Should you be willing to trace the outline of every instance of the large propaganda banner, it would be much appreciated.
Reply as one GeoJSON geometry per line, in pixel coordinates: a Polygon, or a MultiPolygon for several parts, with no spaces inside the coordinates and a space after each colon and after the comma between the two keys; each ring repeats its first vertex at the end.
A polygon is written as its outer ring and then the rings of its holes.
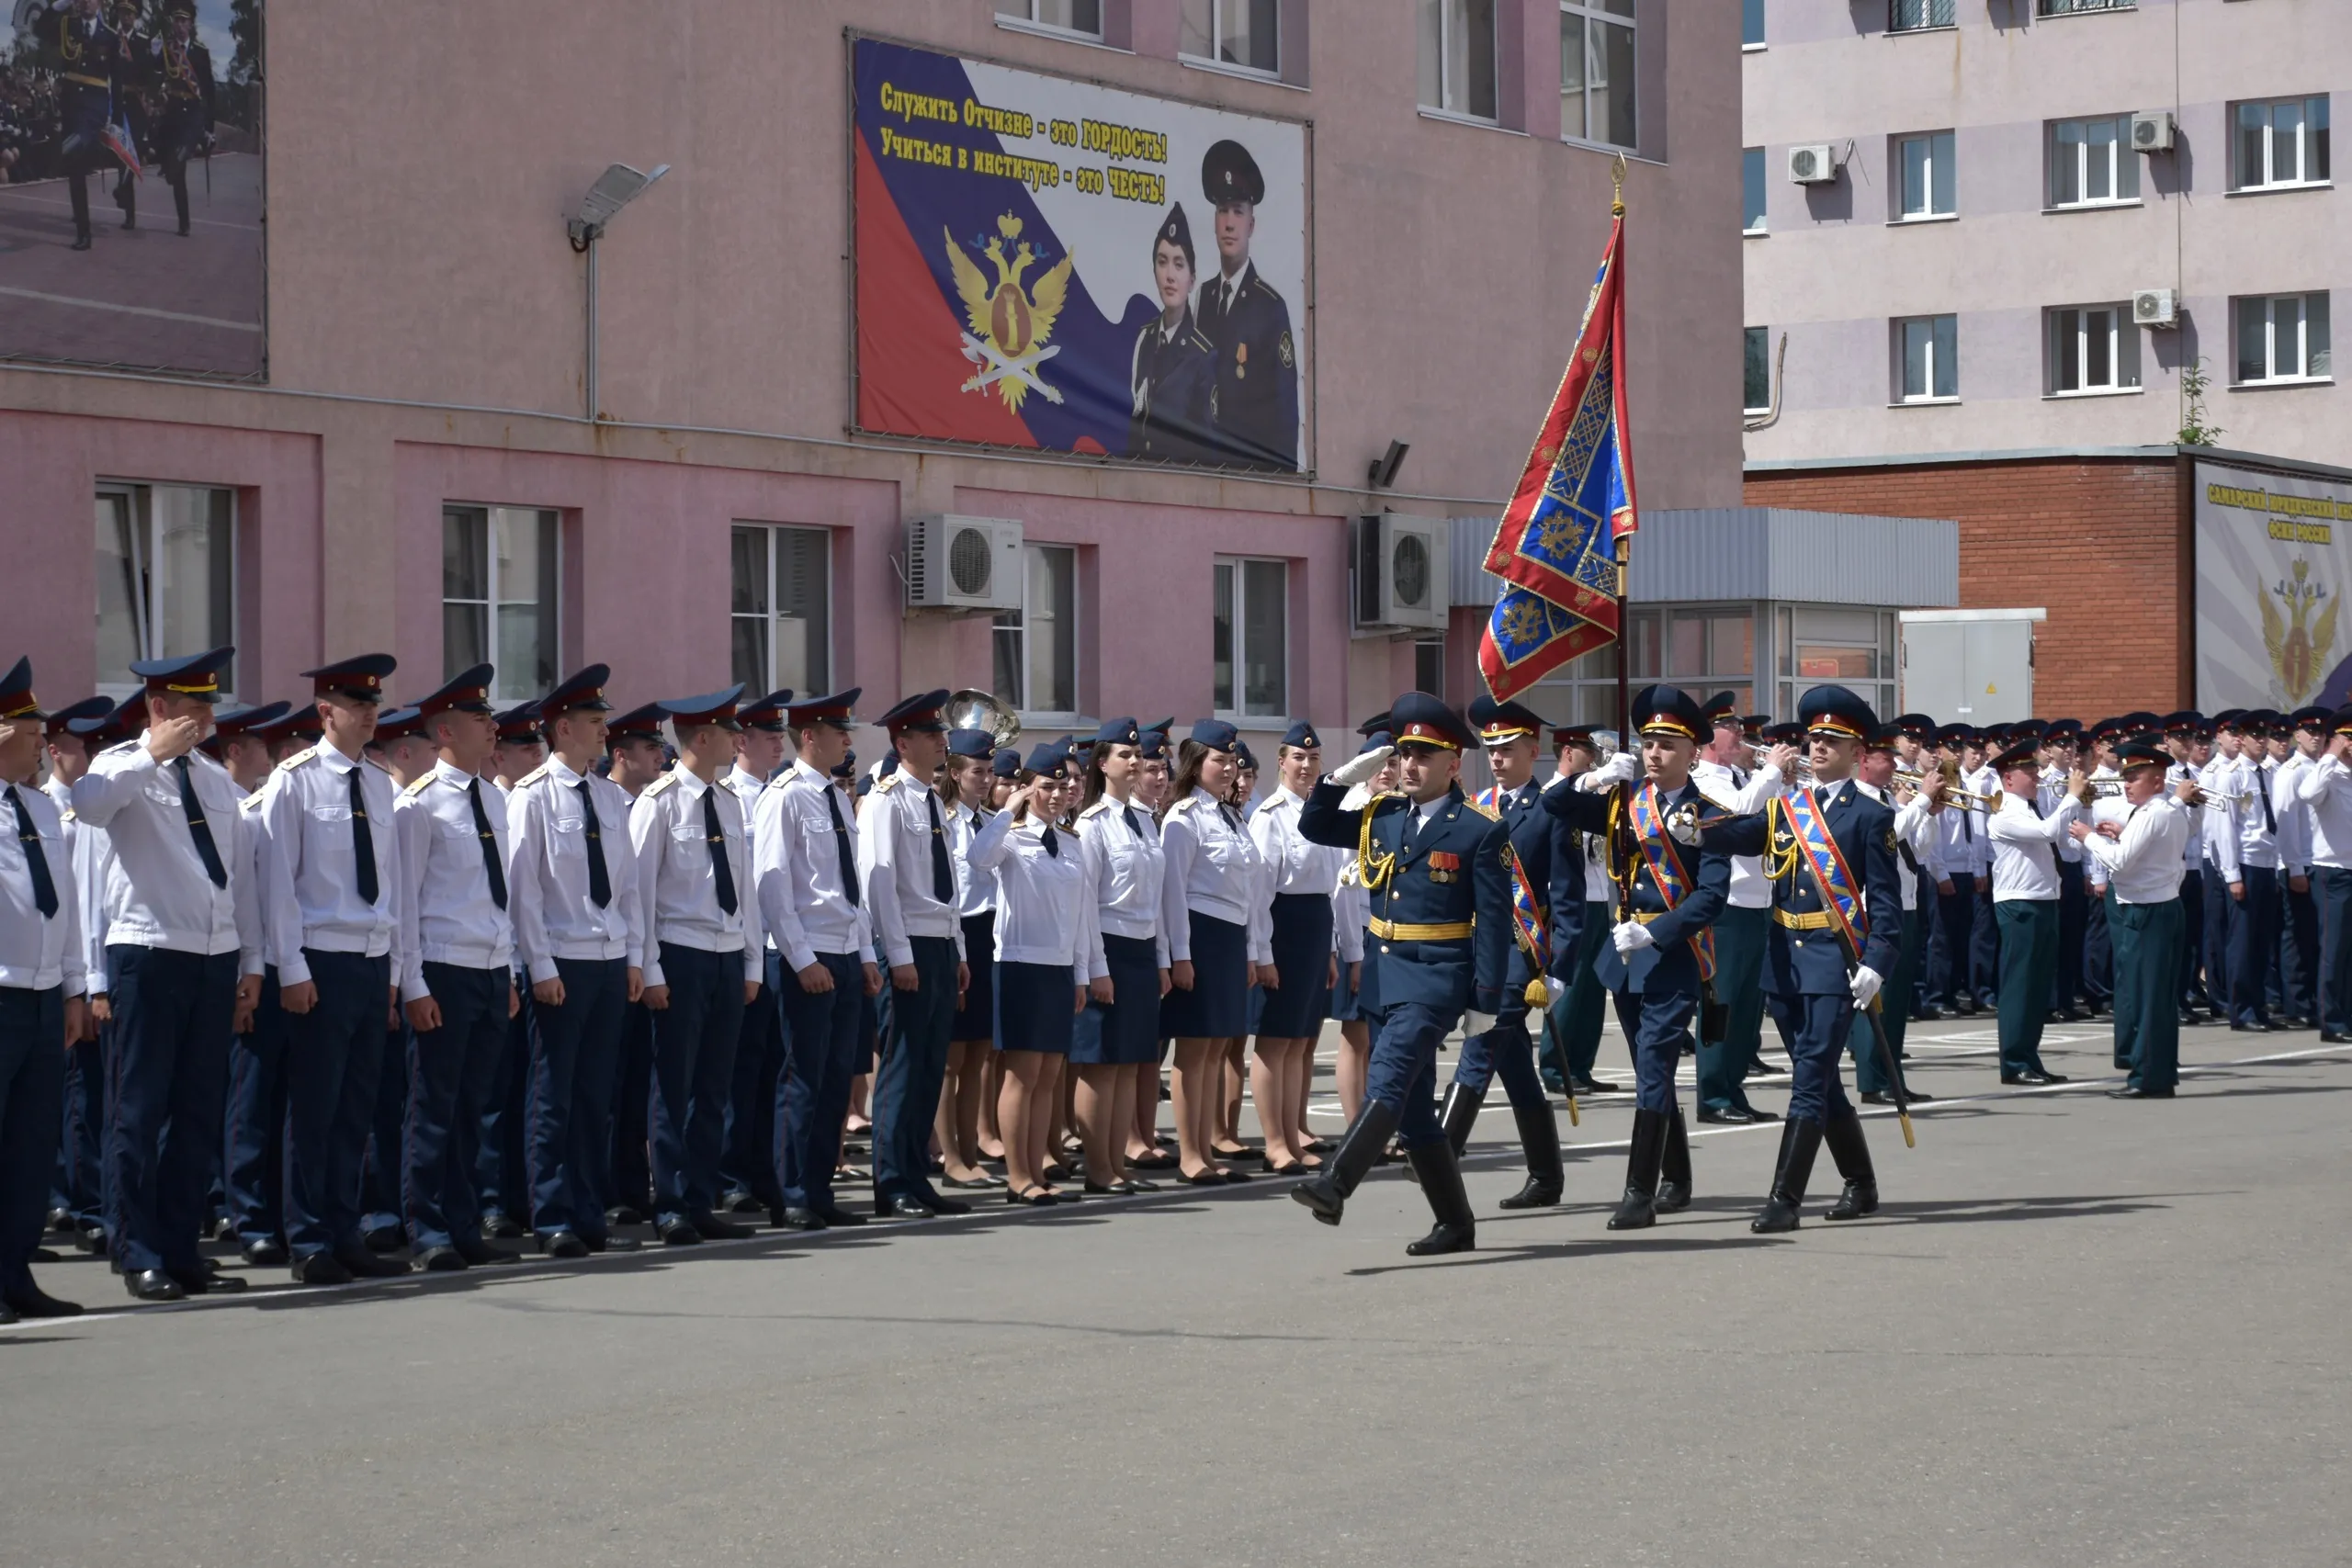
{"type": "Polygon", "coordinates": [[[1216,109],[876,39],[854,39],[855,224],[856,424],[879,434],[1150,460],[1296,471],[1306,468],[1306,129],[1299,123],[1216,109]]]}
{"type": "Polygon", "coordinates": [[[2352,586],[2352,484],[2242,469],[2199,462],[2195,468],[2196,635],[2198,703],[2207,713],[2229,706],[2266,706],[2287,710],[2308,705],[2340,706],[2352,702],[2352,623],[2339,619],[2342,598],[2352,586]]]}

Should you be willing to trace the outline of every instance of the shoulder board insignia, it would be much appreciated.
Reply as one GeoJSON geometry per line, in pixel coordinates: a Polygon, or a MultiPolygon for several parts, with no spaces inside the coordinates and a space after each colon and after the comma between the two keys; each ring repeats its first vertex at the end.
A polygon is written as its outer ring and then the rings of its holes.
{"type": "Polygon", "coordinates": [[[548,764],[543,763],[516,780],[511,787],[516,790],[535,783],[547,776],[548,773],[548,764]]]}
{"type": "Polygon", "coordinates": [[[1280,301],[1281,296],[1265,279],[1261,274],[1253,271],[1250,283],[1252,291],[1261,293],[1271,299],[1280,301]]]}
{"type": "Polygon", "coordinates": [[[1190,795],[1173,804],[1169,809],[1173,814],[1183,814],[1194,809],[1200,801],[1198,796],[1190,795]]]}
{"type": "Polygon", "coordinates": [[[895,771],[875,784],[872,790],[874,794],[887,794],[898,787],[904,781],[905,775],[901,773],[895,771]]]}
{"type": "Polygon", "coordinates": [[[1189,336],[1190,345],[1204,353],[1214,354],[1216,345],[1196,327],[1190,330],[1189,336]]]}
{"type": "Polygon", "coordinates": [[[436,775],[431,772],[422,775],[404,787],[402,795],[412,796],[420,795],[434,782],[436,775]]]}
{"type": "Polygon", "coordinates": [[[1462,804],[1479,816],[1492,821],[1500,821],[1500,813],[1474,800],[1465,798],[1462,804]]]}
{"type": "Polygon", "coordinates": [[[76,813],[73,807],[67,807],[61,811],[61,820],[64,822],[72,822],[77,820],[76,813]]]}
{"type": "Polygon", "coordinates": [[[278,770],[282,771],[294,769],[316,759],[318,752],[317,746],[311,746],[291,755],[277,764],[278,770]]]}
{"type": "Polygon", "coordinates": [[[1109,796],[1103,796],[1080,812],[1080,819],[1084,820],[1107,813],[1111,803],[1109,796]]]}
{"type": "Polygon", "coordinates": [[[390,777],[390,770],[373,759],[363,757],[362,761],[365,765],[375,768],[378,772],[385,773],[387,777],[390,777]]]}
{"type": "Polygon", "coordinates": [[[1062,832],[1073,838],[1079,837],[1076,829],[1065,824],[1057,823],[1054,825],[1062,832]]]}
{"type": "Polygon", "coordinates": [[[117,743],[100,754],[108,755],[125,752],[143,745],[143,739],[136,739],[117,743]]]}
{"type": "Polygon", "coordinates": [[[641,792],[639,798],[652,798],[663,793],[677,784],[679,776],[674,772],[664,773],[650,784],[641,792]]]}

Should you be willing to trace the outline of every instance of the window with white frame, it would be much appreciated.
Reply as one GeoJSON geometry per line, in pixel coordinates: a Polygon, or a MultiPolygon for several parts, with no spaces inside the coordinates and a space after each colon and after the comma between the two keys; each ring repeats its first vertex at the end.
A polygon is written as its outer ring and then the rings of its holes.
{"type": "Polygon", "coordinates": [[[2131,116],[2051,121],[2048,141],[2049,201],[2053,209],[2135,202],[2140,198],[2138,155],[2132,150],[2130,138],[2131,116]]]}
{"type": "Polygon", "coordinates": [[[1950,28],[1955,25],[1955,0],[1890,0],[1888,30],[1897,32],[1936,28],[1950,28]]]}
{"type": "MultiPolygon", "coordinates": [[[[99,686],[125,694],[140,682],[129,669],[131,661],[196,654],[235,643],[235,492],[222,488],[127,483],[102,483],[96,491],[96,667],[99,686]]],[[[219,676],[223,689],[234,690],[234,665],[219,676]]]]}
{"type": "Polygon", "coordinates": [[[1781,604],[1774,607],[1776,671],[1779,678],[1775,711],[1786,717],[1794,717],[1799,696],[1815,685],[1828,682],[1845,686],[1862,697],[1881,716],[1895,713],[1898,702],[1897,616],[1894,611],[1855,607],[1781,604]]]}
{"type": "Polygon", "coordinates": [[[1179,52],[1181,56],[1271,74],[1279,74],[1279,0],[1184,0],[1179,20],[1179,52]]]}
{"type": "Polygon", "coordinates": [[[1287,716],[1287,563],[1280,560],[1227,558],[1214,563],[1213,663],[1213,704],[1217,713],[1234,717],[1279,717],[1287,716]]]}
{"type": "Polygon", "coordinates": [[[2057,308],[2048,311],[2048,390],[2056,395],[2132,390],[2141,386],[2138,333],[2127,304],[2057,308]]]}
{"type": "Polygon", "coordinates": [[[2325,291],[2304,294],[2244,297],[2233,300],[2236,380],[2239,385],[2325,379],[2332,375],[2330,299],[2325,291]]]}
{"type": "Polygon", "coordinates": [[[1021,609],[998,613],[993,623],[993,694],[1022,714],[1073,715],[1078,711],[1077,671],[1076,550],[1072,546],[1024,545],[1023,604],[1021,609]]]}
{"type": "Polygon", "coordinates": [[[443,607],[444,681],[481,662],[494,664],[492,700],[516,703],[548,690],[559,676],[560,513],[550,509],[452,504],[444,508],[443,607]]]}
{"type": "Polygon", "coordinates": [[[1744,330],[1744,412],[1751,414],[1770,412],[1771,400],[1770,350],[1770,329],[1766,327],[1748,327],[1744,330]]]}
{"type": "Polygon", "coordinates": [[[1479,119],[1494,120],[1498,113],[1495,0],[1418,0],[1418,94],[1421,107],[1479,119]]]}
{"type": "Polygon", "coordinates": [[[2323,95],[2271,101],[2240,103],[2234,106],[2233,189],[2248,190],[2319,184],[2330,180],[2329,97],[2323,95]]]}
{"type": "Polygon", "coordinates": [[[1102,0],[999,0],[996,12],[1000,17],[1044,28],[1099,38],[1102,33],[1102,0]]]}
{"type": "Polygon", "coordinates": [[[730,642],[732,676],[757,694],[786,687],[804,696],[830,691],[830,533],[826,529],[737,523],[731,532],[730,642]]]}
{"type": "Polygon", "coordinates": [[[2042,17],[2130,9],[2135,7],[2136,0],[2037,0],[2037,14],[2042,17]]]}
{"type": "Polygon", "coordinates": [[[1767,231],[1767,203],[1768,183],[1765,148],[1757,147],[1743,149],[1742,161],[1743,190],[1743,232],[1753,234],[1767,231]]]}
{"type": "Polygon", "coordinates": [[[1956,213],[1955,139],[1953,131],[1944,130],[1896,138],[1896,160],[1900,169],[1899,216],[1905,220],[1949,217],[1956,213]]]}
{"type": "Polygon", "coordinates": [[[1951,313],[1899,320],[1894,325],[1897,361],[1897,401],[1926,402],[1957,399],[1956,316],[1951,313]]]}
{"type": "Polygon", "coordinates": [[[1630,149],[1636,144],[1634,0],[1562,0],[1561,14],[1562,128],[1565,138],[1630,149]]]}
{"type": "Polygon", "coordinates": [[[1767,43],[1765,18],[1765,0],[1743,0],[1742,17],[1743,31],[1742,41],[1744,50],[1762,49],[1767,43]]]}

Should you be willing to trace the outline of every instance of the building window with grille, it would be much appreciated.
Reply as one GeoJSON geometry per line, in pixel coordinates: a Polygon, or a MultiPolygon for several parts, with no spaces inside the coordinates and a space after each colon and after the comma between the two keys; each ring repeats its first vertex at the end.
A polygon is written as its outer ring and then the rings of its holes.
{"type": "Polygon", "coordinates": [[[1894,324],[1897,400],[1907,404],[1957,400],[1956,315],[1944,314],[1899,320],[1894,324]]]}
{"type": "Polygon", "coordinates": [[[2283,188],[2323,184],[2330,180],[2329,98],[2323,95],[2273,101],[2239,103],[2233,107],[2233,189],[2244,190],[2283,188]]]}
{"type": "Polygon", "coordinates": [[[2332,377],[2330,297],[2325,291],[2305,294],[2246,297],[2234,299],[2235,380],[2240,386],[2324,380],[2332,377]]]}
{"type": "Polygon", "coordinates": [[[999,18],[1045,29],[1100,39],[1102,32],[1101,0],[1001,0],[996,8],[999,18]]]}
{"type": "Polygon", "coordinates": [[[1561,6],[1562,124],[1564,138],[1628,149],[1637,145],[1634,0],[1565,0],[1561,6]]]}
{"type": "Polygon", "coordinates": [[[1900,168],[1899,217],[1905,220],[1949,218],[1956,214],[1955,133],[1946,130],[1896,138],[1896,162],[1900,168]]]}
{"type": "Polygon", "coordinates": [[[2049,133],[2049,201],[2052,209],[2132,203],[2140,200],[2140,162],[2130,142],[2130,116],[2052,121],[2049,133]]]}
{"type": "Polygon", "coordinates": [[[2126,303],[2055,309],[2049,311],[2048,389],[2052,396],[2135,390],[2141,386],[2138,333],[2126,303]]]}
{"type": "Polygon", "coordinates": [[[1220,558],[1214,563],[1213,667],[1213,705],[1217,714],[1232,718],[1287,717],[1287,564],[1282,560],[1220,558]]]}
{"type": "Polygon", "coordinates": [[[1279,32],[1279,0],[1184,0],[1179,21],[1179,53],[1182,58],[1272,75],[1280,73],[1279,32]]]}
{"type": "Polygon", "coordinates": [[[1955,24],[1955,0],[1890,0],[1889,31],[1900,32],[1952,28],[1955,24]]]}
{"type": "MultiPolygon", "coordinates": [[[[236,512],[234,492],[228,489],[128,482],[101,484],[96,491],[96,666],[98,686],[112,695],[127,694],[141,684],[129,667],[133,661],[191,655],[236,643],[236,512]]],[[[219,675],[223,690],[235,690],[234,664],[219,675]]]]}
{"type": "Polygon", "coordinates": [[[2133,9],[2137,0],[2037,0],[2037,16],[2046,17],[2133,9]]]}
{"type": "Polygon", "coordinates": [[[1491,122],[1498,118],[1495,0],[1418,0],[1418,100],[1422,108],[1491,122]]]}
{"type": "Polygon", "coordinates": [[[828,693],[832,688],[830,655],[831,536],[826,529],[738,523],[731,531],[731,673],[755,694],[787,687],[803,697],[828,693]]]}
{"type": "Polygon", "coordinates": [[[520,702],[548,691],[557,680],[559,657],[560,519],[556,510],[452,504],[444,507],[443,679],[447,680],[481,662],[494,664],[493,701],[520,702]]]}
{"type": "Polygon", "coordinates": [[[1023,603],[1020,610],[1000,612],[993,620],[993,694],[1021,714],[1045,716],[1073,716],[1078,712],[1077,660],[1076,549],[1070,546],[1024,545],[1023,603]]]}

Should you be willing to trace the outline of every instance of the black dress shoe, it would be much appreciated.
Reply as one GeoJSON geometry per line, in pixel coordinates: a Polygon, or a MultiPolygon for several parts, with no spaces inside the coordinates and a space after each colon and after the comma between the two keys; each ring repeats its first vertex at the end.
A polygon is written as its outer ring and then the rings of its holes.
{"type": "Polygon", "coordinates": [[[28,1261],[34,1263],[54,1264],[63,1261],[62,1255],[51,1248],[37,1246],[30,1253],[28,1261]]]}
{"type": "Polygon", "coordinates": [[[426,1248],[414,1258],[414,1268],[421,1272],[453,1272],[463,1271],[469,1267],[468,1260],[452,1246],[434,1246],[426,1248]]]}
{"type": "Polygon", "coordinates": [[[609,1253],[628,1253],[639,1250],[640,1243],[634,1237],[611,1235],[607,1234],[582,1238],[591,1254],[599,1255],[609,1253]]]}
{"type": "Polygon", "coordinates": [[[1576,1091],[1579,1096],[1589,1096],[1619,1093],[1619,1088],[1614,1084],[1582,1077],[1573,1081],[1576,1091]]]}
{"type": "Polygon", "coordinates": [[[1012,1205],[1043,1207],[1055,1205],[1060,1201],[1056,1195],[1040,1188],[1023,1191],[1008,1187],[1005,1196],[1006,1202],[1012,1205]]]}
{"type": "Polygon", "coordinates": [[[406,1276],[410,1271],[408,1263],[391,1258],[381,1256],[364,1247],[346,1246],[335,1249],[334,1256],[356,1278],[394,1278],[406,1276]]]}
{"type": "Polygon", "coordinates": [[[2008,1086],[2043,1086],[2058,1080],[2048,1075],[2031,1070],[2012,1074],[2002,1074],[2000,1082],[2008,1086]]]}
{"type": "Polygon", "coordinates": [[[77,252],[85,252],[92,248],[92,239],[86,232],[77,236],[69,249],[77,252]]]}
{"type": "Polygon", "coordinates": [[[295,1283],[322,1286],[349,1284],[354,1280],[351,1272],[329,1252],[320,1252],[297,1260],[290,1267],[295,1283]]]}
{"type": "Polygon", "coordinates": [[[265,1238],[246,1243],[241,1250],[243,1259],[250,1265],[257,1267],[273,1267],[285,1265],[288,1260],[287,1249],[282,1243],[273,1238],[265,1238]]]}
{"type": "Polygon", "coordinates": [[[133,1299],[145,1302],[170,1302],[183,1299],[186,1293],[183,1286],[163,1269],[153,1269],[125,1274],[124,1279],[125,1289],[133,1299]]]}
{"type": "Polygon", "coordinates": [[[105,1253],[107,1249],[107,1235],[103,1226],[94,1224],[82,1227],[75,1234],[74,1244],[78,1250],[93,1256],[105,1253]]]}
{"type": "Polygon", "coordinates": [[[746,1188],[734,1188],[722,1194],[716,1211],[724,1213],[759,1213],[770,1206],[746,1188]]]}
{"type": "Polygon", "coordinates": [[[940,1185],[954,1190],[992,1190],[1002,1188],[1005,1184],[1004,1179],[983,1173],[968,1179],[944,1176],[940,1185]]]}
{"type": "Polygon", "coordinates": [[[400,1227],[396,1225],[384,1225],[368,1230],[362,1235],[362,1242],[370,1252],[380,1255],[388,1254],[401,1250],[405,1239],[400,1227]]]}
{"type": "Polygon", "coordinates": [[[1226,1174],[1215,1171],[1204,1171],[1197,1175],[1180,1175],[1177,1179],[1182,1184],[1201,1187],[1220,1187],[1227,1184],[1226,1174]]]}
{"type": "Polygon", "coordinates": [[[2056,1010],[2049,1015],[2052,1021],[2065,1023],[2076,1023],[2085,1021],[2085,1014],[2073,1005],[2066,1005],[2056,1010]]]}
{"type": "Polygon", "coordinates": [[[548,1258],[555,1259],[576,1260],[589,1257],[588,1246],[573,1231],[564,1230],[553,1233],[544,1239],[543,1251],[548,1258]]]}
{"type": "Polygon", "coordinates": [[[73,1232],[76,1227],[70,1211],[62,1208],[50,1210],[46,1218],[46,1226],[50,1232],[62,1235],[73,1232]]]}
{"type": "Polygon", "coordinates": [[[965,1201],[949,1199],[933,1190],[922,1195],[921,1201],[933,1210],[934,1213],[950,1215],[964,1214],[971,1212],[971,1204],[965,1201]]]}
{"type": "Polygon", "coordinates": [[[1156,1153],[1138,1156],[1130,1156],[1126,1163],[1131,1169],[1173,1169],[1179,1168],[1180,1160],[1176,1156],[1164,1153],[1156,1153]]]}
{"type": "Polygon", "coordinates": [[[2352,1041],[2352,1037],[2339,1032],[2323,1030],[2319,1036],[2321,1043],[2341,1043],[2352,1041]]]}
{"type": "Polygon", "coordinates": [[[835,1203],[813,1205],[812,1212],[830,1227],[857,1226],[866,1223],[866,1216],[835,1203]]]}
{"type": "Polygon", "coordinates": [[[206,1266],[192,1271],[171,1271],[172,1278],[179,1283],[186,1293],[192,1296],[212,1293],[240,1293],[248,1288],[248,1282],[243,1275],[221,1273],[206,1266]]]}
{"type": "Polygon", "coordinates": [[[704,1239],[702,1233],[695,1224],[681,1216],[662,1221],[659,1226],[659,1236],[665,1247],[683,1247],[700,1245],[704,1239]]]}
{"type": "Polygon", "coordinates": [[[481,1243],[469,1243],[461,1238],[455,1243],[456,1250],[469,1267],[496,1267],[516,1265],[522,1260],[517,1254],[481,1243]]]}
{"type": "Polygon", "coordinates": [[[608,1227],[642,1224],[646,1223],[645,1216],[638,1210],[627,1204],[620,1204],[605,1210],[605,1219],[608,1227]]]}
{"type": "Polygon", "coordinates": [[[2205,1021],[2202,1017],[2184,1008],[2179,1013],[2178,1023],[2181,1027],[2194,1027],[2201,1025],[2205,1021]]]}
{"type": "Polygon", "coordinates": [[[490,1211],[483,1215],[481,1224],[482,1235],[487,1238],[496,1240],[521,1240],[528,1234],[519,1221],[499,1211],[490,1211]]]}
{"type": "Polygon", "coordinates": [[[1761,1119],[1753,1111],[1738,1107],[1727,1107],[1720,1110],[1702,1105],[1696,1118],[1703,1123],[1749,1124],[1761,1119]]]}
{"type": "Polygon", "coordinates": [[[2106,1090],[2107,1098],[2120,1100],[2175,1099],[2175,1090],[2171,1089],[2152,1089],[2125,1087],[2106,1090]]]}
{"type": "Polygon", "coordinates": [[[695,1215],[692,1221],[693,1225],[706,1240],[746,1240],[756,1233],[749,1226],[710,1215],[695,1215]]]}
{"type": "Polygon", "coordinates": [[[935,1217],[934,1211],[911,1194],[901,1193],[887,1198],[877,1198],[875,1201],[875,1212],[877,1218],[894,1218],[914,1220],[926,1220],[935,1217]]]}
{"type": "Polygon", "coordinates": [[[1955,1002],[1955,1010],[1961,1015],[1966,1017],[1975,1017],[1980,1008],[1973,998],[1962,998],[1955,1002]]]}
{"type": "Polygon", "coordinates": [[[1860,1103],[1875,1106],[1889,1106],[1896,1103],[1893,1096],[1887,1092],[1872,1090],[1861,1092],[1858,1097],[1860,1103]]]}
{"type": "Polygon", "coordinates": [[[826,1222],[812,1211],[805,1207],[788,1206],[772,1210],[769,1216],[771,1224],[776,1228],[813,1233],[828,1229],[826,1222]]]}
{"type": "Polygon", "coordinates": [[[0,1303],[0,1325],[14,1325],[19,1321],[18,1314],[4,1303],[0,1303]]]}
{"type": "Polygon", "coordinates": [[[85,1309],[79,1304],[49,1296],[36,1286],[28,1285],[20,1291],[10,1292],[5,1297],[5,1308],[19,1317],[28,1319],[47,1319],[69,1317],[81,1314],[85,1309]]]}

